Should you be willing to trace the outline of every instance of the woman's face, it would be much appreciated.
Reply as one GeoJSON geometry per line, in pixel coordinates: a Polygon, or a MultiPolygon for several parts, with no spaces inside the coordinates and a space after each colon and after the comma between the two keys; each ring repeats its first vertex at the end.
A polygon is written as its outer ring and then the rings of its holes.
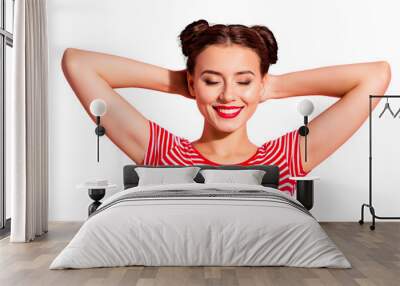
{"type": "Polygon", "coordinates": [[[257,54],[252,49],[236,45],[225,46],[221,45],[213,45],[208,47],[197,56],[196,63],[193,76],[187,73],[188,79],[188,85],[191,96],[195,97],[199,109],[207,122],[222,132],[231,132],[243,126],[256,110],[257,106],[260,101],[264,86],[260,71],[260,60],[257,54]]]}

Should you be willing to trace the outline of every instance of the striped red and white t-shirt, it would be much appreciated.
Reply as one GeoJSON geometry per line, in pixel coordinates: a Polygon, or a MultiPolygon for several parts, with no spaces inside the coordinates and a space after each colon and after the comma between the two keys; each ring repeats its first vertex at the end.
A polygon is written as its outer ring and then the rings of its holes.
{"type": "MultiPolygon", "coordinates": [[[[309,172],[304,171],[301,163],[300,154],[298,128],[275,139],[266,142],[260,146],[255,154],[248,159],[235,165],[249,166],[250,165],[277,165],[280,172],[278,189],[282,191],[288,191],[292,196],[294,193],[295,181],[288,178],[292,176],[306,176],[309,172]]],[[[165,165],[179,165],[184,166],[199,165],[203,164],[217,166],[222,164],[211,161],[203,156],[191,143],[188,139],[173,134],[153,121],[149,120],[150,134],[148,145],[143,163],[141,164],[154,166],[165,165]]]]}

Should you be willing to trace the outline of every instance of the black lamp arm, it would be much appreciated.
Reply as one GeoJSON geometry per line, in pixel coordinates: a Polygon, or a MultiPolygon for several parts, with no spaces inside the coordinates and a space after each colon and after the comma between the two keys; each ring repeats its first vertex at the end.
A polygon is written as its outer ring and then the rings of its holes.
{"type": "Polygon", "coordinates": [[[304,116],[304,125],[307,126],[308,124],[308,116],[304,116]]]}
{"type": "Polygon", "coordinates": [[[96,116],[96,122],[97,128],[96,126],[95,132],[97,136],[97,162],[99,162],[99,137],[104,135],[105,133],[105,129],[104,127],[100,125],[100,116],[96,116]]]}
{"type": "Polygon", "coordinates": [[[308,123],[308,116],[304,116],[304,126],[301,126],[299,129],[299,133],[300,135],[305,137],[305,160],[307,163],[307,135],[309,132],[309,128],[307,127],[308,123]]]}

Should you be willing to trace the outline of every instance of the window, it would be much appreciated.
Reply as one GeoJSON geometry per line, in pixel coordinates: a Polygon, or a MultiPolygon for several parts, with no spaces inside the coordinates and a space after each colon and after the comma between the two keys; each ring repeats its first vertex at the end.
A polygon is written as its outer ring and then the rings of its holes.
{"type": "Polygon", "coordinates": [[[12,59],[14,10],[14,0],[0,0],[0,77],[0,155],[0,237],[10,232],[10,218],[11,214],[10,209],[10,194],[6,193],[5,182],[5,113],[5,103],[6,94],[11,93],[11,79],[12,59]]]}

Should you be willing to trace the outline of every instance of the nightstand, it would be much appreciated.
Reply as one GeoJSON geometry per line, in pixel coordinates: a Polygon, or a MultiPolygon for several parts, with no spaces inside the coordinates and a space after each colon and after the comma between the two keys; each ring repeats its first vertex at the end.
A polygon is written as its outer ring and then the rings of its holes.
{"type": "Polygon", "coordinates": [[[89,185],[84,183],[79,185],[78,184],[77,188],[82,189],[87,189],[89,197],[94,201],[93,203],[89,205],[88,210],[88,216],[90,216],[101,204],[100,200],[104,197],[107,189],[111,189],[116,187],[116,185],[114,184],[110,184],[103,186],[89,185]]]}
{"type": "Polygon", "coordinates": [[[315,176],[306,176],[302,177],[290,177],[291,180],[296,180],[296,199],[303,204],[303,205],[307,210],[311,210],[313,206],[314,202],[314,182],[315,180],[319,180],[319,177],[315,176]]]}

